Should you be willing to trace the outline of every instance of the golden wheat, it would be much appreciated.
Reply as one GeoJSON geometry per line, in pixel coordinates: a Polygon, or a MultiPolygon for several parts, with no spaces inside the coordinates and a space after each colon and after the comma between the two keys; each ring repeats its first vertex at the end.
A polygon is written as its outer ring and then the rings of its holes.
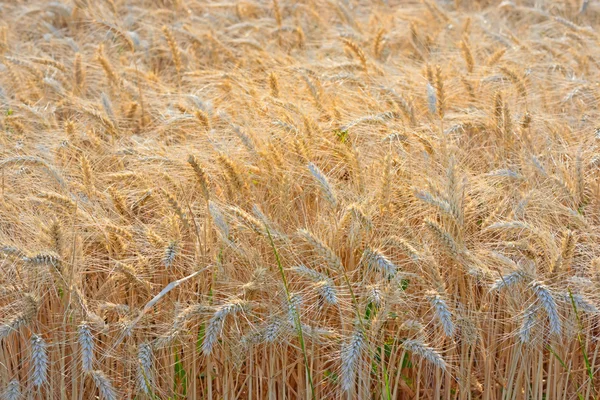
{"type": "Polygon", "coordinates": [[[600,305],[600,135],[598,103],[600,5],[590,1],[289,1],[31,1],[4,2],[0,9],[0,399],[284,399],[599,399],[600,305]]]}

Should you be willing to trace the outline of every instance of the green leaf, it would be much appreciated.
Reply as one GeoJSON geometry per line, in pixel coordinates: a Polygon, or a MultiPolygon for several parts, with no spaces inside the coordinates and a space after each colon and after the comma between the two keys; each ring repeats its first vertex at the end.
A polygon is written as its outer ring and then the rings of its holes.
{"type": "Polygon", "coordinates": [[[337,129],[339,130],[335,130],[334,132],[338,138],[339,141],[343,143],[345,143],[348,139],[348,131],[346,130],[337,129]]]}
{"type": "Polygon", "coordinates": [[[365,314],[365,320],[370,320],[372,316],[374,316],[376,312],[375,305],[371,302],[369,302],[366,307],[365,314]]]}
{"type": "Polygon", "coordinates": [[[402,279],[399,286],[402,291],[405,291],[408,287],[410,281],[407,279],[402,279]]]}

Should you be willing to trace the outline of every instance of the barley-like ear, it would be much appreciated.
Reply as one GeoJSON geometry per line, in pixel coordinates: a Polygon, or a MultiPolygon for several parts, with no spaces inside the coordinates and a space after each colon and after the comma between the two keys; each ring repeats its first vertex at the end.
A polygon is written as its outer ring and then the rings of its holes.
{"type": "Polygon", "coordinates": [[[297,327],[297,322],[299,321],[300,317],[301,308],[303,301],[302,295],[298,293],[290,293],[288,298],[285,299],[285,305],[287,309],[287,319],[290,326],[297,327]]]}
{"type": "Polygon", "coordinates": [[[509,79],[516,87],[521,97],[526,98],[527,96],[527,91],[524,80],[512,69],[505,67],[500,67],[500,69],[505,76],[509,78],[509,79]]]}
{"type": "Polygon", "coordinates": [[[572,231],[568,230],[564,232],[564,233],[561,245],[560,263],[555,270],[555,272],[559,272],[558,267],[564,271],[570,269],[573,256],[577,239],[575,235],[572,231]]]}
{"type": "Polygon", "coordinates": [[[435,86],[435,80],[433,72],[433,69],[430,64],[426,64],[425,68],[425,72],[427,80],[427,81],[431,86],[435,86]]]}
{"type": "Polygon", "coordinates": [[[228,178],[228,180],[232,190],[239,192],[245,192],[246,184],[244,179],[236,164],[228,157],[221,153],[217,159],[219,163],[220,163],[228,178]]]}
{"type": "Polygon", "coordinates": [[[460,46],[462,51],[463,57],[464,58],[467,65],[467,69],[469,73],[472,73],[474,69],[474,61],[469,42],[468,42],[467,38],[464,38],[461,42],[460,46]]]}
{"type": "Polygon", "coordinates": [[[80,158],[81,168],[83,179],[84,184],[87,189],[89,194],[91,195],[95,193],[95,189],[93,179],[93,175],[88,158],[83,154],[80,158]]]}
{"type": "Polygon", "coordinates": [[[14,157],[5,158],[0,161],[0,170],[8,166],[14,165],[25,166],[36,166],[44,168],[61,186],[65,187],[65,182],[61,175],[47,162],[42,159],[38,157],[32,156],[18,156],[14,157]]]}
{"type": "Polygon", "coordinates": [[[293,267],[292,266],[292,271],[299,274],[300,275],[310,279],[314,281],[314,282],[318,282],[329,278],[325,275],[320,273],[319,272],[307,267],[304,265],[298,265],[293,267]]]}
{"type": "Polygon", "coordinates": [[[521,128],[524,129],[524,130],[529,128],[531,124],[532,120],[532,117],[530,113],[528,112],[526,112],[523,116],[521,123],[521,128]]]}
{"type": "Polygon", "coordinates": [[[48,361],[47,346],[43,338],[36,334],[33,334],[31,340],[31,355],[33,368],[31,373],[32,383],[37,389],[47,382],[48,361]]]}
{"type": "MultiPolygon", "coordinates": [[[[126,33],[111,23],[99,20],[96,20],[95,23],[103,27],[113,34],[115,38],[120,39],[121,43],[127,47],[129,51],[134,52],[135,50],[135,45],[130,35],[126,33]]],[[[114,9],[114,2],[113,7],[114,9]]]]}
{"type": "Polygon", "coordinates": [[[319,185],[327,201],[334,207],[337,205],[337,199],[334,191],[327,178],[323,173],[316,165],[311,162],[307,165],[310,172],[319,185]]]}
{"type": "Polygon", "coordinates": [[[189,154],[188,162],[194,171],[197,179],[200,184],[202,191],[204,199],[207,201],[210,199],[209,190],[209,184],[207,175],[203,168],[200,165],[195,156],[189,154]]]}
{"type": "Polygon", "coordinates": [[[181,206],[173,194],[163,188],[161,189],[163,194],[166,198],[168,202],[172,209],[182,222],[184,227],[188,228],[190,226],[188,221],[187,214],[183,210],[181,206]]]}
{"type": "Polygon", "coordinates": [[[80,346],[81,352],[82,370],[85,372],[90,372],[93,370],[94,356],[94,339],[88,324],[84,322],[78,327],[78,341],[80,346]]]}
{"type": "Polygon", "coordinates": [[[414,261],[420,260],[421,256],[420,252],[410,243],[406,240],[402,238],[395,236],[391,236],[386,239],[386,241],[389,245],[398,247],[407,255],[414,261]]]}
{"type": "Polygon", "coordinates": [[[427,99],[429,111],[432,114],[436,114],[438,109],[438,105],[437,104],[438,102],[436,93],[435,89],[431,83],[427,82],[426,86],[427,94],[427,99]]]}
{"type": "Polygon", "coordinates": [[[50,266],[56,268],[60,268],[62,263],[60,258],[57,254],[50,252],[42,252],[34,255],[30,257],[25,257],[23,260],[33,265],[46,266],[50,266]]]}
{"type": "Polygon", "coordinates": [[[98,370],[94,370],[90,372],[90,374],[96,387],[101,395],[101,399],[106,400],[117,400],[117,394],[112,384],[108,378],[103,371],[98,370]]]}
{"type": "Polygon", "coordinates": [[[315,287],[317,291],[323,300],[330,305],[334,305],[338,304],[338,298],[337,293],[332,280],[330,279],[326,279],[315,283],[315,287]]]}
{"type": "Polygon", "coordinates": [[[471,100],[473,101],[477,100],[474,87],[473,86],[469,80],[465,76],[461,76],[461,82],[465,88],[471,100]]]}
{"type": "Polygon", "coordinates": [[[20,382],[16,379],[12,379],[7,385],[5,389],[2,393],[0,397],[0,399],[5,400],[17,400],[21,399],[21,395],[20,382]]]}
{"type": "Polygon", "coordinates": [[[550,332],[557,335],[560,335],[562,331],[562,326],[556,303],[554,298],[548,287],[542,283],[538,281],[532,281],[529,286],[537,297],[542,306],[547,313],[550,324],[550,332]]]}
{"type": "Polygon", "coordinates": [[[76,203],[68,197],[61,195],[53,193],[45,192],[41,192],[38,196],[50,202],[51,203],[59,206],[70,212],[74,211],[76,208],[76,203]]]}
{"type": "Polygon", "coordinates": [[[591,315],[595,315],[600,314],[600,311],[596,305],[591,300],[580,294],[568,292],[566,293],[561,293],[562,301],[569,305],[571,309],[574,302],[577,312],[583,312],[587,313],[591,315]]]}
{"type": "Polygon", "coordinates": [[[501,48],[493,53],[488,59],[487,62],[487,66],[491,67],[495,65],[502,58],[506,52],[506,48],[501,48]]]}
{"type": "Polygon", "coordinates": [[[211,215],[213,221],[218,230],[221,234],[224,239],[228,239],[230,230],[228,225],[219,207],[215,202],[209,201],[209,211],[211,215]]]}
{"type": "Polygon", "coordinates": [[[238,207],[230,207],[229,209],[238,219],[242,224],[251,229],[257,233],[262,235],[266,235],[266,232],[262,223],[257,219],[243,210],[238,207]]]}
{"type": "Polygon", "coordinates": [[[0,326],[0,341],[5,338],[9,336],[11,333],[16,332],[23,326],[27,324],[36,316],[38,309],[38,300],[31,295],[27,294],[24,298],[23,312],[22,311],[7,322],[1,325],[0,326]]]}
{"type": "Polygon", "coordinates": [[[197,110],[196,110],[194,114],[199,123],[207,130],[205,131],[210,131],[211,129],[210,117],[209,116],[205,111],[199,109],[197,110]]]}
{"type": "Polygon", "coordinates": [[[368,286],[367,297],[367,304],[371,304],[377,308],[377,309],[381,308],[384,303],[384,298],[382,290],[379,287],[375,286],[370,286],[369,288],[368,286]]]}
{"type": "Polygon", "coordinates": [[[462,251],[460,247],[451,234],[445,230],[436,222],[429,219],[425,221],[425,226],[432,232],[434,237],[448,250],[451,255],[455,257],[459,255],[462,251]]]}
{"type": "Polygon", "coordinates": [[[447,200],[438,198],[430,193],[422,191],[415,191],[415,197],[421,200],[426,203],[431,205],[437,208],[441,213],[450,217],[456,220],[458,216],[457,216],[455,211],[452,206],[447,200]]]}
{"type": "Polygon", "coordinates": [[[298,233],[305,241],[309,243],[318,254],[325,259],[331,268],[338,271],[342,270],[343,268],[342,264],[338,256],[326,245],[319,239],[314,236],[313,234],[306,230],[299,230],[298,233]]]}
{"type": "Polygon", "coordinates": [[[446,370],[446,363],[439,353],[431,347],[419,340],[406,340],[402,343],[402,347],[408,351],[424,359],[442,370],[446,370]]]}
{"type": "Polygon", "coordinates": [[[85,70],[82,64],[81,57],[81,53],[76,53],[74,61],[74,85],[77,92],[83,91],[85,83],[85,70]]]}
{"type": "Polygon", "coordinates": [[[266,343],[275,343],[277,340],[283,329],[282,323],[281,319],[277,318],[273,318],[273,319],[264,329],[263,334],[263,338],[266,343]]]}
{"type": "Polygon", "coordinates": [[[323,106],[321,97],[321,93],[320,86],[314,84],[308,76],[302,74],[302,78],[306,84],[314,101],[316,109],[323,111],[323,106]]]}
{"type": "Polygon", "coordinates": [[[110,81],[117,86],[120,86],[121,80],[117,75],[109,61],[106,57],[104,53],[104,49],[103,45],[100,45],[97,52],[97,59],[109,80],[110,81]]]}
{"type": "Polygon", "coordinates": [[[152,348],[149,344],[143,343],[138,346],[138,371],[137,376],[138,384],[142,391],[148,395],[152,393],[153,383],[152,365],[153,361],[152,348]]]}
{"type": "Polygon", "coordinates": [[[492,285],[490,289],[492,291],[498,291],[505,288],[512,286],[517,283],[522,282],[526,277],[522,270],[517,270],[506,275],[502,276],[495,281],[492,285]]]}
{"type": "Polygon", "coordinates": [[[279,86],[277,74],[276,75],[274,71],[269,74],[269,83],[272,97],[277,98],[279,97],[279,86]]]}
{"type": "Polygon", "coordinates": [[[444,87],[444,82],[442,76],[441,68],[438,64],[436,67],[436,84],[437,108],[437,112],[440,118],[443,119],[445,114],[446,106],[446,99],[444,87]]]}
{"type": "Polygon", "coordinates": [[[589,195],[586,189],[585,176],[584,177],[583,162],[581,152],[581,148],[577,155],[575,165],[576,170],[575,183],[575,188],[576,196],[579,207],[585,206],[589,200],[589,195]]]}
{"type": "Polygon", "coordinates": [[[428,296],[428,300],[432,305],[434,307],[436,315],[440,321],[443,329],[446,336],[452,337],[455,329],[451,314],[445,301],[439,294],[434,292],[428,296]]]}
{"type": "Polygon", "coordinates": [[[506,142],[506,146],[508,150],[510,150],[514,141],[512,129],[513,129],[513,124],[511,115],[510,110],[506,102],[503,109],[503,126],[502,124],[503,132],[503,137],[506,142]]]}
{"type": "Polygon", "coordinates": [[[384,45],[384,41],[383,39],[386,32],[384,28],[381,28],[378,32],[375,38],[373,46],[373,50],[375,58],[379,59],[381,56],[382,50],[384,45]]]}
{"type": "Polygon", "coordinates": [[[281,11],[280,9],[278,0],[273,0],[273,10],[275,19],[278,27],[281,27],[282,25],[282,18],[281,11]]]}
{"type": "Polygon", "coordinates": [[[343,390],[349,392],[354,388],[357,372],[360,367],[361,356],[367,344],[367,338],[363,329],[360,324],[356,324],[355,328],[348,342],[343,345],[341,356],[341,385],[343,390]]]}
{"type": "Polygon", "coordinates": [[[501,92],[496,92],[494,98],[494,127],[498,132],[502,132],[501,131],[503,124],[503,113],[504,105],[501,92]]]}
{"type": "Polygon", "coordinates": [[[528,307],[525,311],[523,315],[523,319],[518,333],[519,339],[522,344],[530,343],[531,339],[532,331],[535,326],[537,319],[537,314],[539,307],[534,305],[528,307]]]}
{"type": "Polygon", "coordinates": [[[101,93],[101,100],[102,106],[106,115],[107,115],[111,122],[112,126],[118,129],[118,124],[116,116],[113,109],[112,103],[108,96],[104,93],[101,93]]]}
{"type": "Polygon", "coordinates": [[[177,255],[179,251],[179,245],[178,241],[171,241],[164,251],[163,260],[163,264],[164,264],[166,268],[168,268],[172,266],[177,255]]]}
{"type": "Polygon", "coordinates": [[[357,56],[361,63],[363,70],[367,71],[367,60],[365,55],[362,49],[358,44],[351,40],[347,38],[341,38],[342,42],[357,56]]]}
{"type": "Polygon", "coordinates": [[[124,197],[115,187],[110,187],[108,190],[114,206],[118,213],[124,216],[129,216],[129,211],[124,197]]]}
{"type": "Polygon", "coordinates": [[[368,266],[374,267],[385,275],[387,279],[392,279],[396,275],[397,269],[396,265],[389,260],[383,253],[378,250],[374,250],[367,248],[363,253],[363,258],[366,262],[368,266]]]}
{"type": "Polygon", "coordinates": [[[181,85],[181,75],[182,65],[181,56],[179,48],[171,31],[169,27],[165,25],[162,28],[163,34],[164,34],[171,53],[177,74],[178,83],[181,85]]]}
{"type": "Polygon", "coordinates": [[[245,301],[238,299],[234,299],[229,302],[221,306],[213,315],[207,325],[205,336],[202,346],[202,350],[205,355],[211,355],[213,348],[222,332],[227,316],[236,314],[245,310],[248,305],[245,301]]]}

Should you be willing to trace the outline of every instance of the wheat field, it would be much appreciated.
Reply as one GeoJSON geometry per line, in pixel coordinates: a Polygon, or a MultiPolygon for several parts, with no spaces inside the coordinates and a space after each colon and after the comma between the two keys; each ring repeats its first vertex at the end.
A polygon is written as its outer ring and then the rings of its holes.
{"type": "Polygon", "coordinates": [[[559,400],[600,398],[600,111],[600,3],[586,0],[443,1],[427,0],[97,0],[9,0],[0,2],[0,399],[410,399],[559,400]]]}

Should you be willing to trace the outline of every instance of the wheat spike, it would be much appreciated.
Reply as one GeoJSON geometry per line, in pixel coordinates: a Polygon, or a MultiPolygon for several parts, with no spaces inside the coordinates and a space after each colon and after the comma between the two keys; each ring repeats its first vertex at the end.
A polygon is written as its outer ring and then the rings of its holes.
{"type": "Polygon", "coordinates": [[[117,400],[117,393],[114,388],[112,384],[104,372],[99,370],[92,370],[90,374],[95,385],[100,393],[102,400],[117,400]]]}
{"type": "Polygon", "coordinates": [[[354,331],[348,342],[344,346],[342,350],[341,361],[341,383],[343,391],[350,391],[354,388],[357,371],[360,367],[360,359],[366,344],[366,337],[365,333],[360,326],[356,326],[354,331]]]}
{"type": "Polygon", "coordinates": [[[327,178],[319,168],[313,163],[309,163],[308,168],[310,172],[319,185],[325,197],[330,204],[335,207],[337,204],[337,198],[333,189],[327,178]]]}
{"type": "Polygon", "coordinates": [[[47,383],[48,360],[47,347],[46,343],[43,338],[33,333],[31,340],[31,355],[33,368],[31,374],[32,384],[37,388],[47,383]]]}
{"type": "Polygon", "coordinates": [[[152,366],[152,349],[150,345],[146,343],[143,343],[138,346],[138,375],[137,373],[138,384],[142,391],[146,394],[151,394],[153,390],[152,387],[153,383],[152,366]]]}
{"type": "Polygon", "coordinates": [[[81,358],[82,368],[84,372],[90,372],[93,370],[94,356],[94,339],[91,332],[89,325],[84,321],[78,328],[78,339],[81,351],[81,358]]]}
{"type": "Polygon", "coordinates": [[[22,394],[21,392],[20,383],[17,379],[13,379],[8,383],[1,396],[0,397],[3,400],[18,400],[20,399],[22,394]]]}
{"type": "Polygon", "coordinates": [[[210,355],[223,329],[227,316],[236,314],[244,311],[247,307],[247,303],[239,299],[234,299],[229,302],[221,306],[213,315],[208,323],[204,340],[202,346],[202,350],[205,355],[210,355]]]}

